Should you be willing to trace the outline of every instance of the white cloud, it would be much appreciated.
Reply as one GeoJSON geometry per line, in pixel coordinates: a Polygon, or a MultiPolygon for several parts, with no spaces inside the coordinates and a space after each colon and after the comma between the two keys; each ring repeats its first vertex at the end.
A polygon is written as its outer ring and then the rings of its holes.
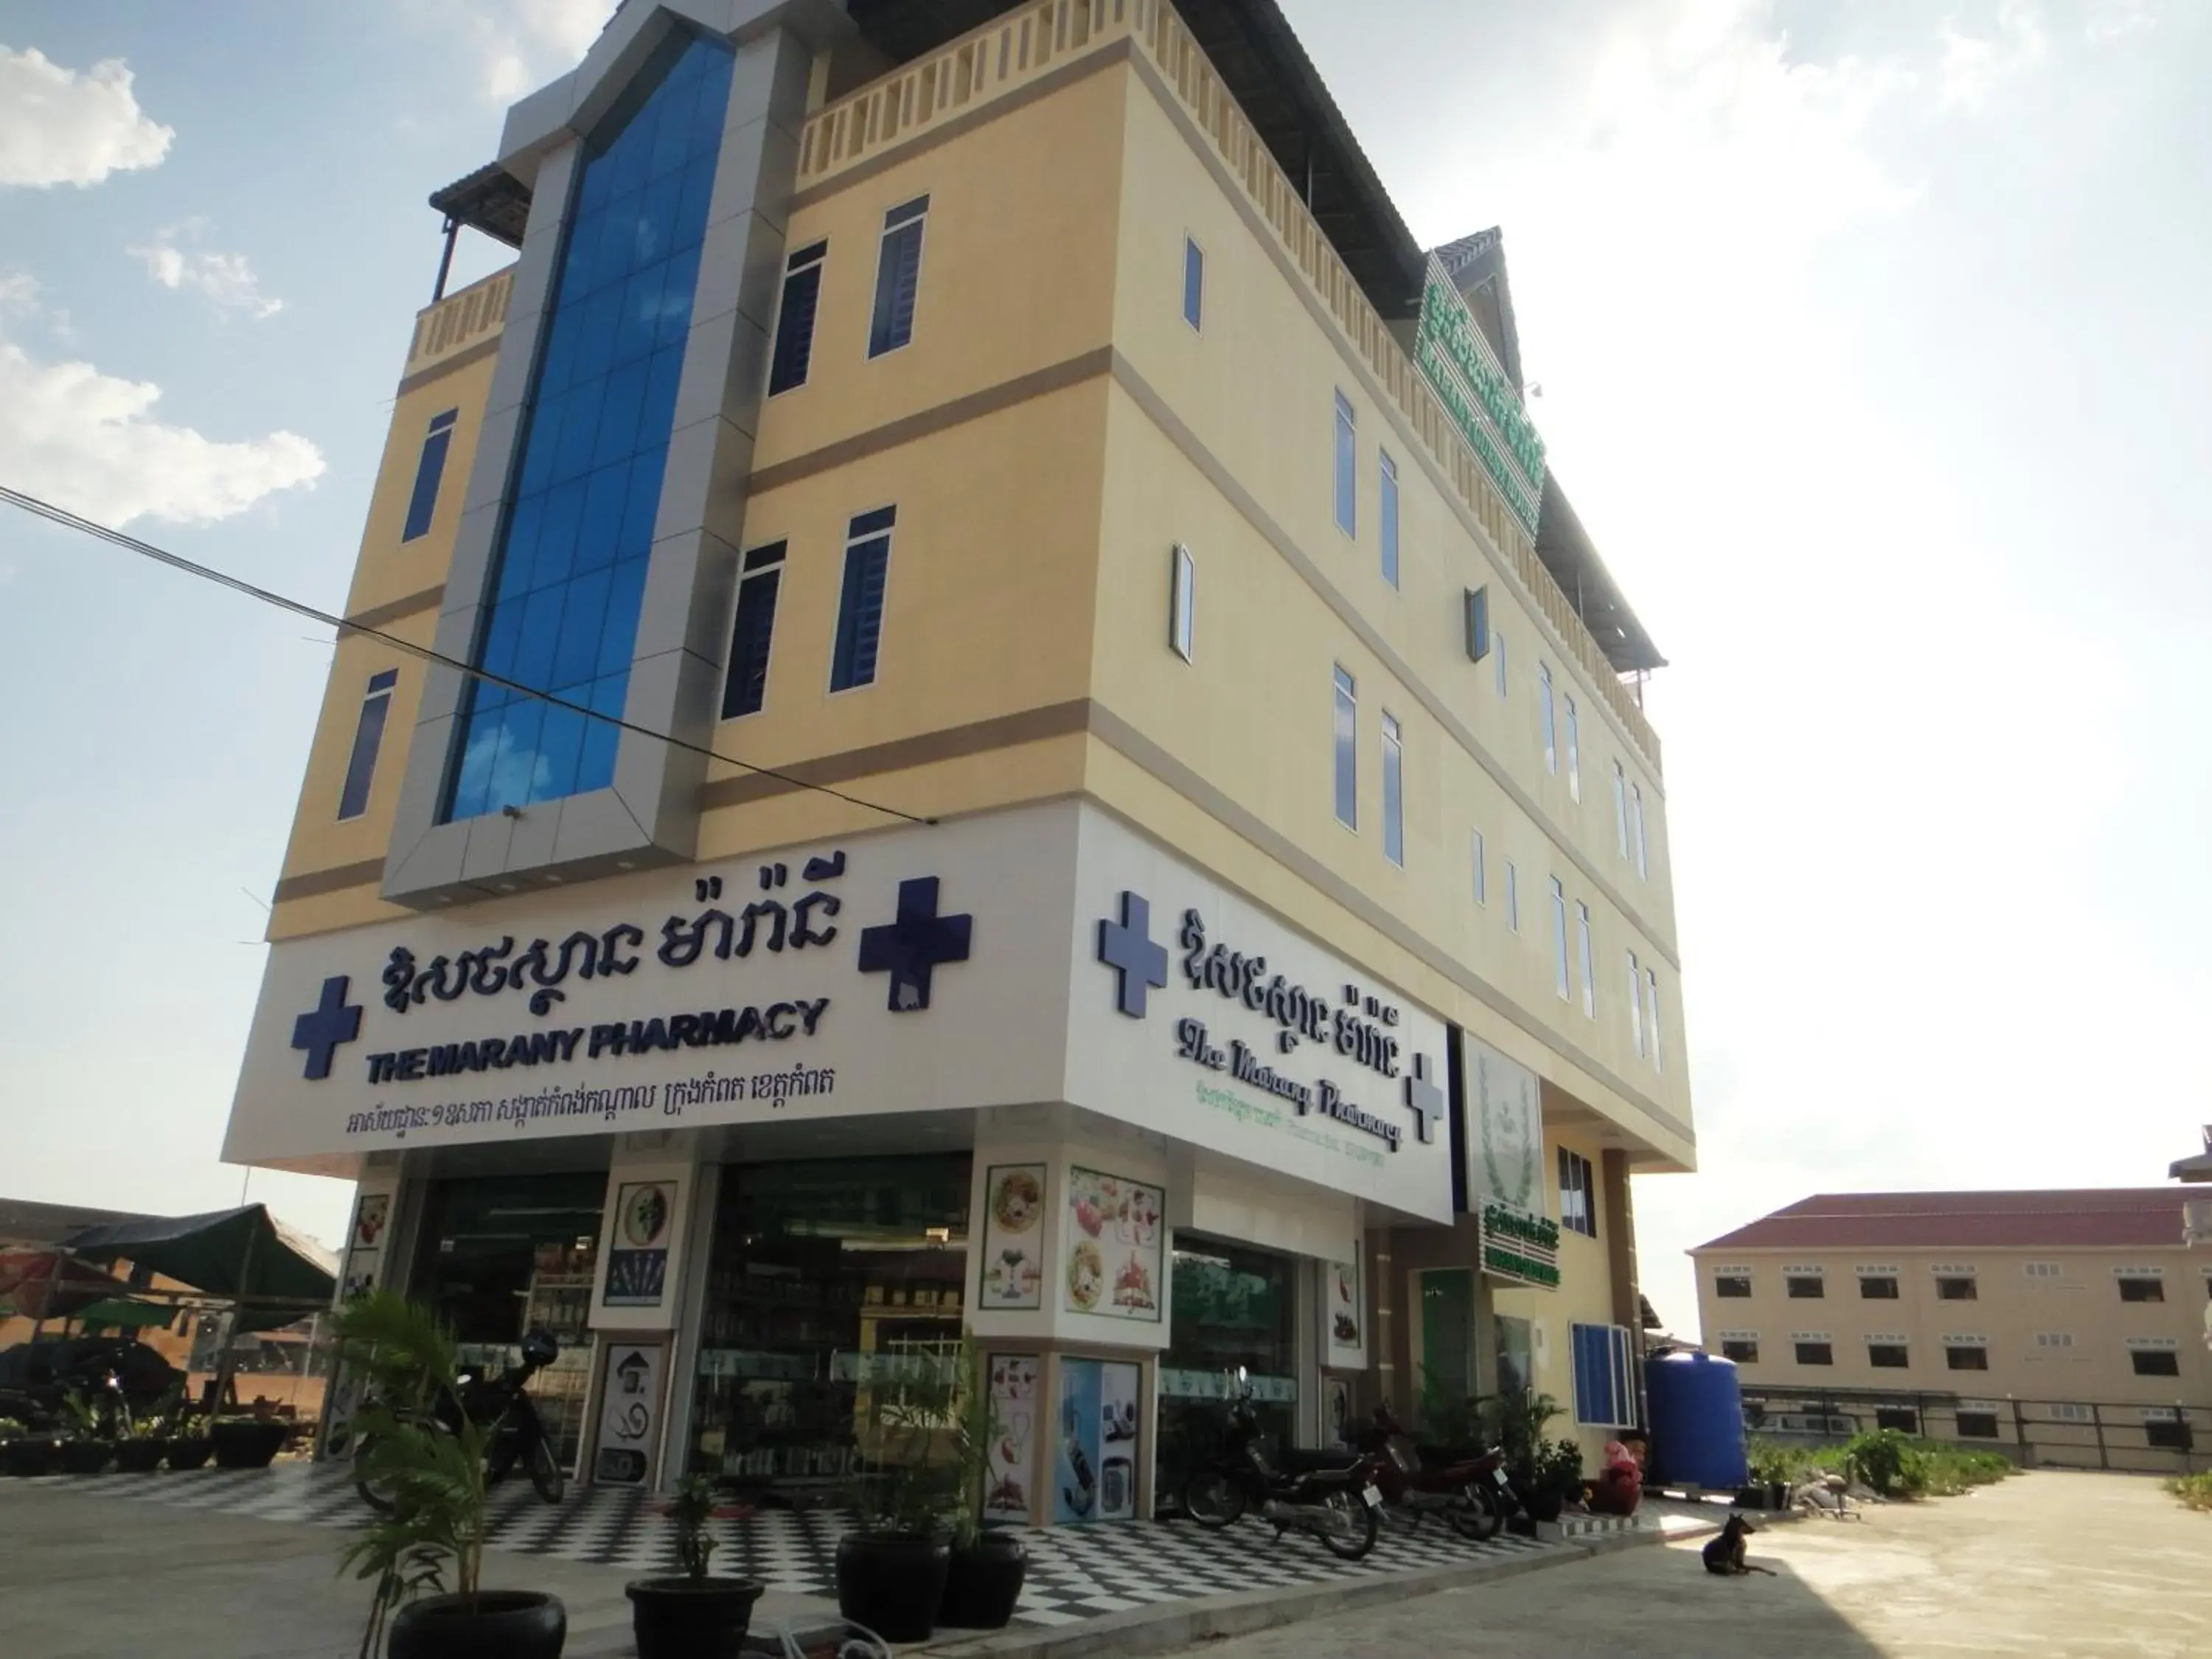
{"type": "Polygon", "coordinates": [[[1936,75],[1939,106],[1975,112],[1985,109],[2002,86],[2033,65],[2045,55],[2048,41],[2036,13],[2016,0],[2008,0],[1998,9],[1992,34],[1975,35],[1961,32],[1954,20],[1946,19],[1940,33],[1943,50],[1936,75]]]}
{"type": "Polygon", "coordinates": [[[2084,26],[2085,37],[2094,45],[2130,36],[2155,27],[2159,19],[2153,0],[2093,0],[2084,26]]]}
{"type": "Polygon", "coordinates": [[[246,255],[189,249],[179,246],[179,239],[196,242],[205,234],[204,222],[188,221],[157,232],[150,243],[125,249],[145,264],[151,278],[172,290],[195,290],[222,308],[245,310],[258,319],[270,317],[282,309],[283,301],[264,295],[246,255]]]}
{"type": "MultiPolygon", "coordinates": [[[[599,36],[615,9],[613,0],[477,0],[461,17],[479,59],[481,88],[487,100],[506,105],[575,66],[599,36]]],[[[453,20],[452,10],[441,6],[434,15],[436,27],[450,32],[453,20]]]]}
{"type": "Polygon", "coordinates": [[[40,285],[36,278],[26,271],[0,269],[0,319],[23,318],[36,315],[40,309],[40,285]]]}
{"type": "Polygon", "coordinates": [[[19,52],[0,45],[0,185],[94,185],[115,172],[158,166],[167,152],[174,131],[148,118],[135,99],[132,71],[119,59],[103,60],[82,73],[56,64],[34,48],[19,52]]]}
{"type": "Polygon", "coordinates": [[[281,489],[312,485],[325,470],[323,455],[309,440],[283,430],[247,441],[222,442],[154,417],[160,387],[105,374],[84,361],[40,362],[13,342],[0,337],[0,480],[113,527],[145,517],[180,523],[204,523],[234,516],[281,489]]]}

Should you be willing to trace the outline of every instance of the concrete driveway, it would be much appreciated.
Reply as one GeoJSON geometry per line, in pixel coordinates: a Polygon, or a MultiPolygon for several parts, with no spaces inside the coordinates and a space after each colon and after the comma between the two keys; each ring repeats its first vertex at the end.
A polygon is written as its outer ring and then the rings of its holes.
{"type": "Polygon", "coordinates": [[[1631,1551],[1490,1585],[1448,1592],[1204,1646],[1206,1659],[1404,1659],[1405,1655],[1607,1656],[1607,1659],[1718,1655],[1735,1659],[1940,1659],[2021,1654],[2135,1659],[2212,1654],[2212,1516],[2183,1510],[2152,1479],[2112,1474],[2036,1472],[1962,1498],[1869,1509],[1862,1522],[1804,1522],[1772,1528],[1753,1540],[1753,1559],[1778,1569],[1776,1577],[1712,1579],[1702,1571],[1697,1542],[1631,1551]]]}

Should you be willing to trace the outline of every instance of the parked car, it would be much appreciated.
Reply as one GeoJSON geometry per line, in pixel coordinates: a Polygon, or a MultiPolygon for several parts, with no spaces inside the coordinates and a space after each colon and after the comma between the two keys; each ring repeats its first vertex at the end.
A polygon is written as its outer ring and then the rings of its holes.
{"type": "Polygon", "coordinates": [[[129,1337],[45,1338],[0,1350],[0,1415],[36,1423],[61,1411],[65,1395],[73,1390],[88,1400],[105,1388],[111,1373],[117,1378],[126,1402],[134,1413],[149,1408],[185,1384],[185,1376],[152,1348],[129,1337]]]}

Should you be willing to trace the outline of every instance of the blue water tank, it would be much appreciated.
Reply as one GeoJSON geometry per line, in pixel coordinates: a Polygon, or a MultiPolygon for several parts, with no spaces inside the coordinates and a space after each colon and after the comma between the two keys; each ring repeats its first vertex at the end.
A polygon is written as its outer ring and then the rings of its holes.
{"type": "Polygon", "coordinates": [[[1700,1352],[1678,1351],[1651,1358],[1646,1368],[1651,1433],[1650,1457],[1660,1485],[1695,1485],[1710,1489],[1731,1490],[1747,1483],[1748,1474],[1737,1365],[1727,1358],[1700,1352]]]}

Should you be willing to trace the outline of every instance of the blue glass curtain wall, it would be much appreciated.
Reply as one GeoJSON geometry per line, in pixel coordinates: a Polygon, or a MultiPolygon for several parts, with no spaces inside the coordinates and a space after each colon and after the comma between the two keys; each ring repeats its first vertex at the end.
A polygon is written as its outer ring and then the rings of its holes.
{"type": "MultiPolygon", "coordinates": [[[[659,52],[586,147],[523,429],[518,468],[475,661],[487,672],[611,717],[622,715],[731,78],[732,57],[726,46],[678,32],[659,52]]],[[[501,685],[473,679],[465,696],[444,817],[454,821],[607,787],[612,781],[619,727],[501,685]]]]}

